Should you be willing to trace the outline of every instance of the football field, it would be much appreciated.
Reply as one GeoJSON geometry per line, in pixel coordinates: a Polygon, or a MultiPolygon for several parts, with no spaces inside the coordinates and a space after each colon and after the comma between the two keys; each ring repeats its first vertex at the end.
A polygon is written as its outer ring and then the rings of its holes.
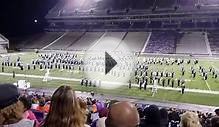
{"type": "MultiPolygon", "coordinates": [[[[219,94],[209,94],[198,92],[187,92],[183,95],[177,90],[171,90],[159,89],[157,94],[153,98],[151,93],[151,89],[141,90],[137,87],[133,87],[132,89],[128,89],[127,83],[120,87],[115,89],[104,89],[96,87],[86,87],[80,85],[80,79],[85,78],[85,75],[83,71],[76,69],[72,70],[68,69],[51,69],[49,76],[55,78],[52,78],[46,82],[43,82],[43,78],[48,70],[42,69],[37,68],[28,70],[25,66],[23,71],[18,67],[13,66],[4,66],[4,72],[0,71],[1,72],[0,77],[0,83],[14,83],[20,80],[25,80],[31,84],[31,87],[38,88],[55,88],[59,86],[64,84],[72,86],[74,90],[83,91],[88,91],[86,92],[94,91],[98,93],[118,95],[126,96],[131,97],[135,97],[141,99],[159,101],[172,101],[189,103],[206,105],[219,106],[219,94]],[[16,75],[14,79],[12,76],[13,70],[16,75]]],[[[185,86],[186,84],[186,89],[192,89],[210,91],[214,91],[219,92],[219,78],[215,78],[211,75],[209,71],[209,67],[213,67],[218,74],[219,63],[219,59],[213,59],[199,58],[199,64],[195,65],[183,63],[185,70],[185,75],[182,77],[181,74],[181,66],[177,65],[178,64],[168,65],[165,64],[161,65],[155,64],[149,65],[149,70],[170,71],[176,72],[174,77],[177,78],[181,77],[186,80],[185,86]],[[200,74],[198,70],[199,66],[204,67],[208,73],[208,79],[203,81],[203,77],[200,74]],[[197,70],[197,76],[193,79],[190,72],[191,65],[197,70]]],[[[28,52],[30,53],[16,53],[3,55],[0,59],[1,62],[7,58],[7,55],[10,56],[10,60],[13,64],[19,56],[21,60],[24,65],[29,64],[31,65],[32,59],[37,59],[39,54],[28,52]]],[[[132,79],[133,85],[135,82],[135,78],[133,73],[132,79]]],[[[176,84],[174,87],[175,89],[180,88],[176,84]]],[[[2,66],[0,64],[1,68],[2,70],[2,66]]]]}

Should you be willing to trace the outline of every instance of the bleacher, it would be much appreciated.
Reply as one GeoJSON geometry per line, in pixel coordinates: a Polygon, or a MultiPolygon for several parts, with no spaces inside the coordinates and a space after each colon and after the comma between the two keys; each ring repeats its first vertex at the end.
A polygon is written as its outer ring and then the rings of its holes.
{"type": "Polygon", "coordinates": [[[65,50],[70,46],[72,45],[79,39],[83,36],[83,32],[71,32],[67,33],[62,37],[59,39],[54,43],[45,49],[48,50],[65,50]]]}
{"type": "Polygon", "coordinates": [[[26,40],[22,42],[17,45],[17,48],[20,49],[40,49],[48,45],[58,38],[64,33],[60,32],[46,32],[44,33],[40,33],[33,35],[30,36],[25,39],[26,40]]]}
{"type": "Polygon", "coordinates": [[[210,45],[210,49],[211,47],[212,54],[219,54],[219,33],[217,32],[209,32],[208,34],[208,38],[210,45]]]}
{"type": "Polygon", "coordinates": [[[127,32],[106,32],[104,36],[101,38],[100,38],[99,42],[96,42],[95,46],[93,46],[88,50],[98,50],[98,51],[102,49],[109,51],[113,51],[116,50],[117,46],[118,47],[126,33],[127,32]]]}
{"type": "Polygon", "coordinates": [[[121,51],[126,46],[130,51],[139,52],[143,49],[145,53],[175,54],[209,54],[210,48],[213,54],[219,54],[219,37],[218,39],[219,34],[214,32],[208,32],[208,38],[209,44],[206,42],[206,38],[205,34],[201,32],[181,33],[170,31],[164,32],[153,32],[149,38],[149,32],[64,32],[48,32],[36,34],[29,37],[16,44],[16,48],[21,49],[32,49],[55,50],[62,50],[75,51],[101,49],[102,45],[109,47],[109,50],[121,51]],[[146,45],[145,49],[142,48],[146,45]],[[210,44],[210,47],[206,47],[210,44]],[[146,41],[149,39],[148,43],[146,41]]]}
{"type": "Polygon", "coordinates": [[[176,36],[177,33],[173,32],[169,32],[170,31],[166,32],[153,32],[151,36],[149,41],[145,50],[146,53],[159,53],[164,54],[175,53],[176,49],[176,36]]]}
{"type": "Polygon", "coordinates": [[[76,42],[72,45],[67,48],[67,50],[86,50],[94,44],[103,34],[103,32],[86,32],[82,38],[81,38],[76,42]]]}
{"type": "Polygon", "coordinates": [[[116,50],[123,50],[122,48],[125,46],[126,46],[130,49],[129,50],[136,52],[140,52],[144,46],[145,43],[147,39],[149,34],[147,33],[149,32],[128,32],[122,43],[116,50]],[[122,46],[123,44],[124,46],[122,46]]]}
{"type": "Polygon", "coordinates": [[[178,41],[176,49],[176,53],[189,54],[208,54],[208,52],[205,40],[205,35],[201,32],[192,32],[190,33],[185,33],[181,39],[182,40],[178,41]]]}

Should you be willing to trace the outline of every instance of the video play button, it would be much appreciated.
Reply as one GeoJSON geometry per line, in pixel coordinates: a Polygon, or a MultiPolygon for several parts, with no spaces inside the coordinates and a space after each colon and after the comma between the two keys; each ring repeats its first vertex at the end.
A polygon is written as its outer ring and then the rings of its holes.
{"type": "Polygon", "coordinates": [[[135,64],[137,59],[134,55],[134,53],[130,51],[125,42],[122,42],[121,39],[113,38],[106,38],[106,37],[100,39],[87,50],[83,53],[84,58],[84,62],[82,67],[82,71],[77,73],[80,73],[84,76],[80,78],[85,78],[90,80],[92,84],[96,84],[95,87],[100,87],[106,89],[113,89],[121,87],[122,85],[126,85],[131,78],[134,73],[133,72],[136,65],[135,64]]]}
{"type": "Polygon", "coordinates": [[[105,53],[105,75],[107,75],[111,70],[113,68],[117,65],[117,63],[106,51],[105,53]]]}

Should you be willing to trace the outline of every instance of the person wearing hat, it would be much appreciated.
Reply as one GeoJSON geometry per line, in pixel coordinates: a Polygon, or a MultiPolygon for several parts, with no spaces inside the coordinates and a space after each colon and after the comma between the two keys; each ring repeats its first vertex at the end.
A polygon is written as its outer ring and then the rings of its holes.
{"type": "Polygon", "coordinates": [[[7,127],[34,127],[35,123],[34,121],[26,119],[23,118],[24,109],[24,105],[19,100],[19,93],[17,87],[11,84],[0,84],[0,126],[7,127]]]}

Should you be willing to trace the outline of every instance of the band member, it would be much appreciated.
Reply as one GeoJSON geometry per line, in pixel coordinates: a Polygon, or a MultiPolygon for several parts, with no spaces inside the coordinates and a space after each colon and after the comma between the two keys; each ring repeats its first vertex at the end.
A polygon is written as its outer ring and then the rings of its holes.
{"type": "Polygon", "coordinates": [[[178,88],[180,85],[181,80],[179,78],[177,81],[178,88]]]}
{"type": "Polygon", "coordinates": [[[13,78],[15,78],[15,71],[13,71],[13,78]]]}
{"type": "Polygon", "coordinates": [[[88,84],[88,79],[85,79],[85,85],[87,88],[88,84]]]}
{"type": "Polygon", "coordinates": [[[197,77],[196,76],[196,72],[193,73],[193,78],[197,77]]]}
{"type": "Polygon", "coordinates": [[[139,85],[140,91],[142,89],[143,81],[141,81],[140,80],[139,85]]]}
{"type": "Polygon", "coordinates": [[[209,72],[212,72],[212,67],[209,67],[209,72]]]}
{"type": "Polygon", "coordinates": [[[82,86],[83,86],[84,80],[83,78],[80,83],[81,85],[82,86]]]}
{"type": "Polygon", "coordinates": [[[163,78],[162,81],[162,85],[164,88],[165,84],[165,78],[163,78]]]}
{"type": "Polygon", "coordinates": [[[135,76],[137,76],[137,70],[135,70],[135,76]]]}
{"type": "Polygon", "coordinates": [[[92,84],[92,80],[89,80],[89,85],[91,88],[92,84]]]}
{"type": "Polygon", "coordinates": [[[167,71],[165,75],[166,75],[167,78],[169,75],[167,71]]]}
{"type": "Polygon", "coordinates": [[[23,65],[22,66],[21,64],[20,69],[23,70],[23,65]]]}
{"type": "Polygon", "coordinates": [[[163,77],[163,73],[165,72],[161,72],[161,77],[163,77]]]}
{"type": "Polygon", "coordinates": [[[154,82],[152,89],[152,97],[154,97],[155,93],[157,93],[158,88],[157,79],[155,79],[154,82]]]}
{"type": "Polygon", "coordinates": [[[189,60],[188,59],[187,64],[190,64],[191,60],[189,60]]]}
{"type": "Polygon", "coordinates": [[[184,94],[185,90],[185,83],[183,83],[181,87],[182,88],[181,93],[184,94]]]}
{"type": "Polygon", "coordinates": [[[172,79],[168,78],[168,87],[170,84],[170,80],[172,79]]]}
{"type": "Polygon", "coordinates": [[[207,80],[208,79],[208,75],[206,73],[204,76],[204,80],[207,80]]]}
{"type": "Polygon", "coordinates": [[[28,63],[27,67],[29,71],[30,69],[30,65],[28,63]]]}
{"type": "Polygon", "coordinates": [[[146,78],[144,82],[144,90],[146,91],[148,83],[148,79],[146,78]]]}
{"type": "Polygon", "coordinates": [[[2,72],[4,72],[4,66],[2,66],[2,72]]]}
{"type": "Polygon", "coordinates": [[[185,70],[182,70],[182,76],[186,75],[185,74],[185,70]]]}
{"type": "Polygon", "coordinates": [[[173,78],[171,82],[171,86],[173,89],[175,81],[173,78]]]}
{"type": "Polygon", "coordinates": [[[131,89],[131,84],[132,86],[131,81],[131,80],[129,80],[129,89],[131,89]]]}
{"type": "Polygon", "coordinates": [[[154,83],[153,82],[153,78],[154,77],[150,76],[150,84],[154,83]]]}
{"type": "Polygon", "coordinates": [[[173,71],[171,74],[172,79],[174,77],[175,73],[173,71]]]}

